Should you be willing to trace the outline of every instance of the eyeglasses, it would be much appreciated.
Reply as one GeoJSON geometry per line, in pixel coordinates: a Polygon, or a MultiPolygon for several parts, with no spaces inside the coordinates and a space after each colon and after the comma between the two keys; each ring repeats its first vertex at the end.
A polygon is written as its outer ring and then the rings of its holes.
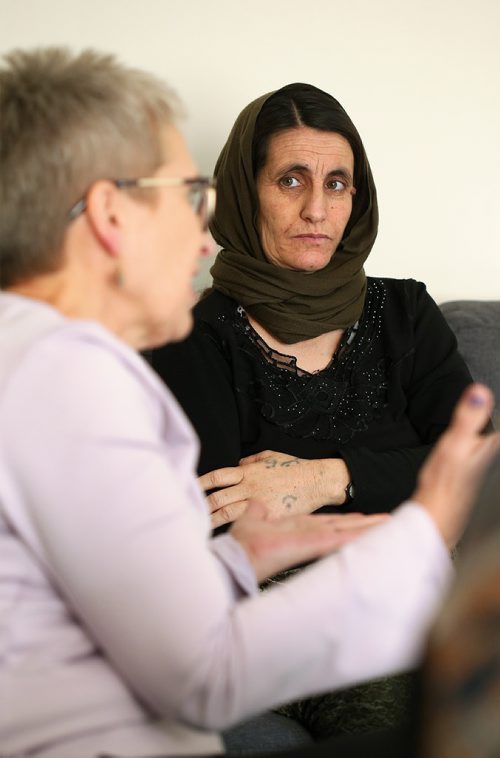
{"type": "MultiPolygon", "coordinates": [[[[216,197],[215,180],[210,177],[178,178],[171,177],[140,177],[142,178],[110,180],[118,189],[136,188],[143,189],[186,186],[188,190],[188,200],[192,208],[202,221],[203,231],[207,230],[209,221],[215,209],[216,197]]],[[[69,220],[72,221],[85,211],[87,204],[86,197],[82,197],[69,211],[69,220]]]]}

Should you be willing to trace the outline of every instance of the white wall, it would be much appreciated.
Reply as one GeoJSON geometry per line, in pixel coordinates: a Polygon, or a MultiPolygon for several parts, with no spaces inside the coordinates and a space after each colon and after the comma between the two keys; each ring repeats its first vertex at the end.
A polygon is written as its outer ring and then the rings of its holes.
{"type": "Polygon", "coordinates": [[[147,68],[164,77],[181,93],[190,115],[185,130],[203,172],[210,172],[235,116],[246,103],[258,95],[292,81],[308,81],[334,94],[345,106],[362,135],[378,187],[381,216],[380,233],[366,268],[369,274],[422,279],[438,301],[460,298],[499,299],[500,287],[500,0],[254,0],[248,3],[237,0],[0,0],[0,54],[14,47],[63,43],[76,49],[91,46],[117,53],[125,62],[147,68]]]}

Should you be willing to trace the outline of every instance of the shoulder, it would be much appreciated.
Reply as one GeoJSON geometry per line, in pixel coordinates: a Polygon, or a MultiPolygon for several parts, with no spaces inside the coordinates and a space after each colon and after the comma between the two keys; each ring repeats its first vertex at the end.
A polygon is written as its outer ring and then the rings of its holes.
{"type": "Polygon", "coordinates": [[[234,324],[238,318],[238,303],[231,298],[212,288],[202,293],[199,300],[193,309],[193,327],[189,335],[183,342],[170,344],[154,351],[155,353],[164,351],[178,353],[179,346],[188,347],[196,345],[207,340],[223,344],[227,339],[231,340],[234,324]]]}
{"type": "Polygon", "coordinates": [[[400,279],[385,277],[367,277],[367,288],[368,292],[378,289],[383,289],[387,297],[392,299],[417,297],[428,290],[425,283],[411,278],[400,279]]]}
{"type": "Polygon", "coordinates": [[[50,417],[57,415],[66,418],[69,423],[77,423],[101,429],[103,434],[112,420],[115,431],[119,428],[125,432],[132,427],[159,429],[159,419],[168,415],[175,424],[176,404],[158,378],[138,354],[97,323],[81,321],[63,321],[57,328],[33,341],[16,365],[4,390],[2,399],[14,405],[36,408],[40,414],[44,407],[50,417]]]}
{"type": "Polygon", "coordinates": [[[367,303],[378,301],[389,317],[401,313],[407,316],[416,316],[419,309],[428,305],[435,304],[428,292],[425,283],[410,278],[406,279],[400,279],[384,277],[367,277],[367,303]]]}
{"type": "Polygon", "coordinates": [[[189,385],[192,377],[198,387],[199,373],[207,370],[207,364],[212,371],[215,363],[219,365],[227,360],[228,345],[232,345],[235,339],[234,326],[238,316],[238,303],[214,289],[207,294],[203,295],[193,310],[193,328],[187,337],[179,342],[169,343],[152,350],[148,359],[156,373],[170,386],[175,387],[175,393],[178,397],[189,385]]]}
{"type": "MultiPolygon", "coordinates": [[[[196,464],[199,448],[193,429],[171,393],[137,353],[98,323],[67,319],[45,307],[20,302],[9,308],[0,300],[0,463],[9,462],[9,477],[31,471],[30,482],[43,481],[35,479],[42,470],[54,471],[54,460],[61,460],[61,474],[89,465],[95,474],[104,455],[111,465],[121,466],[124,473],[142,465],[146,453],[154,461],[155,455],[175,471],[191,476],[196,464]]],[[[59,476],[63,488],[72,479],[59,476]]]]}
{"type": "Polygon", "coordinates": [[[233,316],[237,310],[238,304],[231,298],[212,288],[201,295],[200,299],[196,305],[193,312],[195,323],[201,322],[211,324],[215,324],[233,316]]]}
{"type": "Polygon", "coordinates": [[[382,336],[386,346],[390,345],[395,355],[406,353],[422,338],[439,342],[448,339],[448,328],[439,307],[428,292],[425,283],[412,279],[379,278],[369,277],[367,283],[367,294],[363,317],[373,325],[377,333],[382,336]]]}
{"type": "MultiPolygon", "coordinates": [[[[447,351],[454,350],[455,338],[439,306],[427,290],[425,283],[411,279],[378,278],[369,280],[368,291],[381,286],[385,293],[385,302],[378,323],[386,341],[390,342],[398,348],[405,349],[412,345],[425,347],[424,352],[434,353],[434,357],[447,351]]],[[[367,304],[370,299],[367,294],[367,304]]]]}

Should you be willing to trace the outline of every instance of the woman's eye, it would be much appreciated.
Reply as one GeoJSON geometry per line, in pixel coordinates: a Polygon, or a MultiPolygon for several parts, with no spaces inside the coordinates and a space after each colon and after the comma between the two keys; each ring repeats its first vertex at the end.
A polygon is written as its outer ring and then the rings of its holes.
{"type": "Polygon", "coordinates": [[[295,188],[300,186],[300,183],[298,179],[292,176],[285,176],[280,179],[280,185],[287,188],[295,188]]]}
{"type": "Polygon", "coordinates": [[[346,183],[341,180],[336,179],[332,180],[331,180],[327,183],[327,187],[332,190],[336,192],[340,192],[345,190],[347,187],[346,183]]]}

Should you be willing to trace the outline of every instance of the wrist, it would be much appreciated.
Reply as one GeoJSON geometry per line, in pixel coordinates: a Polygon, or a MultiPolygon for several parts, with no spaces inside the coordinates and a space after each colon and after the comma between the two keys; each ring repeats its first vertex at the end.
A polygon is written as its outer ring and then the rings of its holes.
{"type": "Polygon", "coordinates": [[[318,468],[316,479],[320,492],[321,505],[333,504],[334,505],[344,505],[347,501],[347,489],[350,488],[353,496],[353,487],[350,472],[345,462],[341,459],[320,459],[316,461],[318,468]]]}
{"type": "Polygon", "coordinates": [[[351,480],[346,487],[344,491],[345,493],[345,499],[343,505],[345,505],[349,504],[353,502],[355,493],[354,486],[352,480],[351,480]]]}

